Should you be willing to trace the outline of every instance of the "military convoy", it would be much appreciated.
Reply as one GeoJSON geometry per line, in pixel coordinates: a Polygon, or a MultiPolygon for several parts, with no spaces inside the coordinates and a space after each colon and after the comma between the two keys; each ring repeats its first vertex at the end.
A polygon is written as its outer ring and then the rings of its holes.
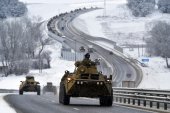
{"type": "Polygon", "coordinates": [[[61,80],[60,84],[59,101],[61,103],[65,105],[68,105],[70,102],[70,98],[73,97],[82,97],[95,98],[99,98],[101,107],[102,106],[112,106],[113,97],[112,82],[112,75],[108,78],[100,72],[97,69],[95,62],[91,61],[90,59],[90,55],[88,52],[83,60],[84,61],[79,61],[75,62],[75,66],[76,68],[74,72],[72,73],[68,71],[65,71],[65,73],[61,80]]]}
{"type": "Polygon", "coordinates": [[[40,89],[41,91],[40,86],[39,84],[38,86],[39,82],[35,81],[33,76],[26,76],[26,80],[25,81],[21,81],[21,83],[19,89],[19,94],[22,95],[23,95],[24,92],[37,92],[37,95],[40,95],[41,92],[40,89]]]}
{"type": "Polygon", "coordinates": [[[52,82],[47,82],[47,85],[43,87],[43,91],[42,89],[44,95],[46,92],[53,92],[55,96],[57,92],[57,90],[56,86],[53,85],[52,82]]]}

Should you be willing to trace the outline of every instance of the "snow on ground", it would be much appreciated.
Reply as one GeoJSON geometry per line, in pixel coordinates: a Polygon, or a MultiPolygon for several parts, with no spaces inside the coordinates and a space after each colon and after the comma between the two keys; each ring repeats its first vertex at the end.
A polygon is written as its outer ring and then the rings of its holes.
{"type": "Polygon", "coordinates": [[[16,113],[15,110],[14,110],[11,108],[9,106],[4,100],[3,97],[8,94],[0,94],[0,112],[3,113],[16,113]]]}
{"type": "Polygon", "coordinates": [[[166,68],[166,64],[165,59],[157,57],[151,57],[150,60],[149,64],[148,62],[148,67],[143,68],[143,71],[145,75],[143,79],[141,85],[140,83],[139,88],[147,88],[162,89],[170,89],[170,83],[169,85],[170,77],[170,69],[166,68]]]}
{"type": "MultiPolygon", "coordinates": [[[[160,20],[165,20],[167,21],[170,17],[169,15],[163,15],[159,13],[157,14],[150,15],[150,17],[144,18],[134,18],[130,13],[125,5],[126,0],[107,0],[107,10],[106,15],[109,15],[109,18],[103,18],[105,19],[100,18],[103,14],[103,9],[96,11],[87,13],[87,14],[79,16],[76,21],[77,21],[79,29],[84,29],[84,31],[94,36],[104,37],[117,42],[120,44],[125,44],[130,42],[139,44],[143,43],[143,37],[145,34],[145,25],[151,21],[160,20]]],[[[103,0],[45,0],[19,0],[27,3],[28,11],[28,16],[40,16],[43,20],[47,20],[53,16],[63,12],[69,11],[73,10],[77,8],[90,7],[97,7],[95,6],[103,7],[103,0]]],[[[48,50],[52,51],[51,69],[47,69],[40,73],[36,70],[31,70],[28,75],[35,75],[35,80],[39,81],[41,86],[45,85],[47,81],[48,82],[52,82],[58,86],[61,78],[65,71],[65,70],[74,71],[74,62],[67,61],[60,59],[60,54],[61,44],[56,42],[57,43],[47,47],[48,50]]],[[[165,64],[164,59],[160,58],[150,58],[149,67],[142,68],[144,72],[144,78],[142,82],[139,87],[144,88],[170,89],[170,83],[169,85],[170,78],[170,74],[169,69],[164,68],[165,64]]],[[[20,81],[25,80],[26,75],[20,76],[16,76],[12,75],[8,77],[0,77],[0,88],[13,89],[18,89],[19,87],[20,81]]],[[[4,113],[15,113],[15,111],[8,107],[8,105],[4,102],[3,97],[6,94],[0,94],[0,111],[4,113]]],[[[134,54],[136,59],[136,50],[132,51],[125,50],[127,54],[128,52],[133,58],[134,54]]],[[[113,47],[109,45],[111,48],[113,47]]]]}
{"type": "MultiPolygon", "coordinates": [[[[91,7],[95,7],[98,5],[102,6],[103,2],[103,0],[68,0],[61,0],[63,1],[57,0],[19,0],[26,3],[28,8],[28,15],[31,16],[38,16],[42,17],[43,20],[47,20],[55,15],[76,9],[76,8],[91,7]]],[[[56,42],[56,44],[49,46],[45,49],[51,50],[52,52],[52,56],[51,67],[53,68],[49,69],[43,70],[42,74],[37,71],[39,70],[31,70],[29,74],[28,75],[33,75],[35,76],[35,80],[39,81],[42,86],[46,84],[46,82],[53,82],[55,86],[56,85],[59,85],[60,78],[61,78],[65,71],[66,70],[74,71],[74,62],[66,61],[61,59],[60,56],[61,44],[56,42]]],[[[11,75],[8,77],[4,77],[0,78],[0,88],[14,89],[18,89],[20,82],[20,81],[25,80],[25,76],[27,75],[20,76],[17,76],[11,75]]],[[[115,1],[117,0],[112,0],[115,1]]]]}
{"type": "Polygon", "coordinates": [[[74,62],[70,61],[67,61],[60,59],[60,52],[61,44],[56,42],[52,45],[46,47],[45,49],[47,49],[51,51],[52,53],[51,57],[52,57],[51,65],[51,69],[46,69],[41,72],[40,74],[38,70],[31,70],[29,74],[21,76],[10,75],[9,77],[1,77],[0,80],[0,90],[1,88],[12,89],[18,89],[21,81],[25,80],[25,76],[29,75],[33,75],[35,78],[35,80],[39,81],[41,86],[47,85],[45,84],[48,82],[53,82],[54,85],[59,86],[59,81],[60,83],[61,78],[64,74],[65,70],[74,71],[74,62]]]}
{"type": "Polygon", "coordinates": [[[156,11],[152,14],[146,17],[140,17],[140,18],[132,16],[132,15],[129,9],[127,8],[126,3],[127,3],[126,0],[118,0],[116,1],[112,1],[106,2],[106,17],[103,18],[102,16],[104,15],[104,9],[99,10],[91,12],[81,15],[74,21],[74,25],[79,29],[81,30],[85,26],[86,29],[88,25],[88,29],[84,30],[85,33],[89,33],[91,35],[99,37],[105,37],[116,42],[120,45],[131,44],[145,44],[145,42],[144,41],[147,34],[147,30],[153,25],[151,23],[156,21],[158,20],[165,21],[169,21],[170,19],[170,18],[169,14],[163,14],[156,11]],[[82,24],[77,24],[77,21],[80,21],[84,23],[83,26],[79,26],[82,24]]]}
{"type": "MultiPolygon", "coordinates": [[[[157,12],[145,18],[137,18],[133,17],[125,5],[126,0],[111,0],[107,2],[106,15],[109,17],[105,18],[100,18],[103,14],[103,9],[96,11],[92,12],[82,15],[77,18],[78,24],[80,29],[85,28],[85,32],[89,33],[91,35],[108,38],[108,39],[116,41],[119,45],[131,43],[136,43],[141,44],[145,43],[143,38],[146,34],[146,25],[150,25],[149,22],[159,20],[164,20],[168,21],[170,17],[169,15],[162,14],[157,12]]],[[[82,1],[76,0],[61,0],[63,1],[55,0],[21,0],[28,4],[28,10],[29,10],[28,14],[32,16],[37,16],[37,15],[41,16],[44,21],[59,13],[72,10],[76,8],[83,7],[99,6],[103,7],[103,0],[80,0],[82,1]]],[[[155,58],[151,57],[151,58],[147,57],[151,60],[148,64],[149,67],[142,67],[144,74],[144,79],[139,87],[144,88],[151,88],[170,89],[170,84],[167,83],[170,81],[169,73],[170,75],[169,69],[165,69],[165,60],[161,58],[155,58]]],[[[49,46],[49,50],[53,51],[52,56],[52,68],[50,69],[43,70],[43,73],[39,74],[38,70],[31,70],[30,75],[34,75],[36,80],[40,81],[41,85],[45,85],[47,81],[52,81],[56,85],[58,85],[61,77],[66,69],[74,71],[74,62],[70,62],[66,61],[60,59],[60,54],[61,44],[57,43],[56,45],[49,46]]],[[[7,88],[18,89],[19,85],[19,81],[24,80],[26,76],[20,76],[16,77],[11,75],[10,77],[4,78],[6,77],[0,78],[0,88],[7,88]]],[[[134,58],[138,58],[137,50],[131,51],[123,50],[134,58]]]]}
{"type": "Polygon", "coordinates": [[[102,3],[104,1],[102,0],[19,0],[27,4],[28,10],[28,15],[31,16],[38,16],[42,17],[43,20],[47,20],[52,17],[60,13],[63,13],[67,11],[68,12],[77,8],[90,7],[96,7],[97,5],[102,3]]]}
{"type": "MultiPolygon", "coordinates": [[[[111,1],[107,2],[106,9],[106,16],[105,18],[101,18],[103,15],[103,9],[91,12],[81,15],[75,20],[74,19],[74,24],[77,28],[81,30],[84,28],[83,32],[87,33],[93,36],[99,37],[103,37],[114,41],[119,45],[123,47],[128,44],[145,44],[145,37],[147,37],[147,32],[152,26],[154,21],[165,21],[170,22],[170,15],[168,14],[163,14],[159,12],[156,11],[152,14],[144,18],[142,17],[133,17],[131,13],[127,7],[126,6],[126,0],[122,0],[118,1],[119,0],[115,1],[111,1]],[[80,23],[82,22],[83,24],[80,23]]],[[[141,67],[143,71],[144,75],[142,82],[139,87],[142,88],[166,89],[170,89],[170,83],[169,85],[170,77],[170,69],[167,69],[166,66],[165,59],[157,57],[148,57],[151,55],[149,55],[145,52],[145,48],[124,48],[124,55],[128,57],[131,57],[137,59],[141,62],[143,61],[141,59],[145,58],[149,59],[149,62],[147,63],[148,67],[141,67]]],[[[104,47],[109,49],[113,49],[113,45],[108,44],[101,42],[95,42],[104,47]]]]}

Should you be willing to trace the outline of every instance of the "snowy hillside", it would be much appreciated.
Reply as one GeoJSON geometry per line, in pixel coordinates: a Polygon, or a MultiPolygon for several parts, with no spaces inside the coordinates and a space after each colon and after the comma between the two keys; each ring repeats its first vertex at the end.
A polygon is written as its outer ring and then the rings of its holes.
{"type": "MultiPolygon", "coordinates": [[[[32,17],[33,16],[38,16],[42,17],[43,20],[47,20],[56,15],[60,13],[68,12],[77,8],[90,7],[103,6],[103,0],[68,0],[61,0],[63,1],[57,0],[19,0],[27,4],[28,10],[28,16],[32,17]]],[[[38,70],[31,70],[29,74],[28,75],[33,75],[35,76],[35,80],[39,81],[41,86],[45,85],[47,81],[48,82],[53,82],[55,86],[56,84],[58,87],[61,78],[66,70],[73,71],[74,69],[74,62],[67,61],[63,60],[60,58],[60,54],[61,44],[57,42],[52,45],[45,48],[46,50],[50,50],[52,53],[51,58],[52,56],[51,67],[53,68],[49,69],[43,70],[42,74],[41,72],[40,74],[38,70]]],[[[20,76],[11,75],[8,77],[4,77],[0,78],[0,90],[1,88],[12,89],[18,89],[21,80],[25,80],[25,76],[27,75],[20,76]]]]}
{"type": "MultiPolygon", "coordinates": [[[[78,26],[75,24],[79,29],[84,29],[85,32],[91,35],[103,37],[116,41],[120,45],[132,43],[141,44],[145,43],[143,39],[146,34],[146,25],[151,22],[157,20],[169,20],[170,16],[157,12],[145,18],[137,18],[133,17],[129,11],[126,6],[126,0],[111,0],[107,2],[107,8],[106,15],[110,17],[103,19],[98,17],[103,16],[103,9],[91,12],[80,16],[76,19],[74,23],[79,23],[78,26]]],[[[47,20],[53,16],[63,12],[69,11],[81,7],[87,7],[96,6],[103,7],[103,0],[65,0],[61,1],[57,0],[20,0],[27,3],[28,9],[28,16],[36,16],[38,15],[44,19],[42,20],[47,20]]],[[[52,81],[56,85],[58,85],[61,77],[64,73],[65,70],[69,70],[74,71],[74,62],[70,62],[66,61],[60,59],[60,54],[61,44],[57,43],[45,49],[49,49],[53,52],[52,55],[52,69],[43,70],[43,74],[39,74],[38,70],[32,70],[29,75],[35,75],[35,79],[39,81],[43,86],[48,81],[52,81]]],[[[149,67],[142,68],[145,74],[144,79],[139,87],[146,88],[154,88],[169,89],[170,85],[168,83],[170,79],[168,75],[170,73],[169,70],[164,67],[165,63],[164,59],[160,58],[150,58],[149,67]]],[[[11,76],[7,78],[0,78],[0,88],[9,88],[18,89],[19,83],[20,80],[24,80],[26,76],[13,77],[15,76],[11,76]],[[5,84],[10,82],[12,84],[5,84]]],[[[130,51],[126,48],[125,52],[132,56],[130,57],[138,58],[138,52],[135,48],[134,51],[130,51]]]]}
{"type": "MultiPolygon", "coordinates": [[[[147,37],[147,32],[150,28],[152,26],[152,22],[159,21],[165,21],[170,22],[170,15],[168,14],[163,14],[157,11],[150,15],[146,17],[134,17],[129,10],[126,5],[126,0],[121,0],[119,1],[113,1],[107,2],[106,9],[106,18],[101,18],[103,15],[103,9],[91,12],[81,15],[77,18],[74,20],[74,24],[77,28],[78,29],[82,30],[84,28],[86,29],[82,31],[84,32],[94,36],[101,37],[101,36],[110,40],[116,41],[118,45],[124,47],[128,44],[129,45],[134,44],[136,45],[145,44],[145,37],[147,37]]],[[[170,75],[170,69],[167,69],[166,66],[165,59],[161,58],[152,57],[148,57],[148,55],[145,51],[145,48],[138,48],[140,49],[134,48],[135,49],[129,48],[124,48],[124,54],[139,60],[140,62],[142,58],[146,58],[149,59],[149,63],[147,63],[148,67],[141,67],[143,71],[144,75],[142,82],[139,87],[142,88],[147,88],[166,89],[170,89],[170,83],[169,85],[170,78],[169,73],[170,75]]],[[[109,48],[113,48],[113,45],[111,45],[104,43],[105,47],[109,48]]],[[[101,46],[102,42],[98,42],[101,46]]]]}

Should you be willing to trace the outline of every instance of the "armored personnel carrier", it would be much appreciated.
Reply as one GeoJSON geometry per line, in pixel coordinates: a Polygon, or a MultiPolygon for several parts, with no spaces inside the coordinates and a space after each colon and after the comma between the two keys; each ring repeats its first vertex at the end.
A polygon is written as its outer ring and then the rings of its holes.
{"type": "Polygon", "coordinates": [[[38,86],[39,82],[35,81],[33,76],[26,76],[26,80],[25,81],[21,81],[21,83],[19,89],[19,94],[22,95],[23,95],[23,92],[37,92],[37,95],[40,95],[40,86],[39,84],[38,86]]]}
{"type": "Polygon", "coordinates": [[[68,105],[70,102],[70,97],[82,97],[95,98],[99,98],[101,107],[102,106],[112,106],[113,97],[112,82],[112,74],[108,79],[106,75],[105,77],[101,72],[100,73],[97,69],[95,62],[92,61],[88,58],[90,58],[90,54],[88,52],[83,60],[84,61],[79,61],[75,62],[75,66],[76,68],[74,72],[72,73],[68,72],[70,71],[65,71],[65,73],[61,80],[60,84],[59,101],[61,103],[65,105],[68,105]]]}
{"type": "Polygon", "coordinates": [[[53,85],[52,82],[47,82],[47,85],[43,87],[43,94],[45,94],[47,92],[53,92],[55,96],[57,92],[57,90],[56,86],[53,85]]]}

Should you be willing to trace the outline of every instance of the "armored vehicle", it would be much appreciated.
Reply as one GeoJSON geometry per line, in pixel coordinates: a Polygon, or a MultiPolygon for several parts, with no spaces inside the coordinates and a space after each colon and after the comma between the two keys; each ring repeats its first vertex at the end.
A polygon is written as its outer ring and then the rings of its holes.
{"type": "Polygon", "coordinates": [[[80,48],[80,52],[85,52],[85,49],[82,45],[80,48]]]}
{"type": "Polygon", "coordinates": [[[56,86],[53,85],[52,82],[47,82],[47,85],[43,87],[43,94],[45,94],[47,92],[53,92],[55,96],[57,92],[57,90],[56,86]]]}
{"type": "Polygon", "coordinates": [[[26,76],[26,80],[25,81],[21,81],[21,83],[19,89],[19,94],[22,95],[23,95],[24,90],[26,92],[37,92],[37,95],[40,95],[40,86],[39,84],[38,86],[39,82],[35,81],[33,76],[26,76]]]}
{"type": "Polygon", "coordinates": [[[70,71],[65,71],[65,73],[61,80],[60,84],[59,101],[61,103],[65,105],[68,105],[70,102],[70,97],[82,97],[95,98],[99,98],[101,107],[102,106],[112,106],[113,97],[112,82],[112,75],[108,78],[100,72],[97,69],[95,62],[92,61],[88,58],[90,58],[90,54],[88,52],[83,60],[84,61],[79,61],[75,62],[75,66],[76,68],[74,72],[72,73],[68,72],[70,71]]]}

